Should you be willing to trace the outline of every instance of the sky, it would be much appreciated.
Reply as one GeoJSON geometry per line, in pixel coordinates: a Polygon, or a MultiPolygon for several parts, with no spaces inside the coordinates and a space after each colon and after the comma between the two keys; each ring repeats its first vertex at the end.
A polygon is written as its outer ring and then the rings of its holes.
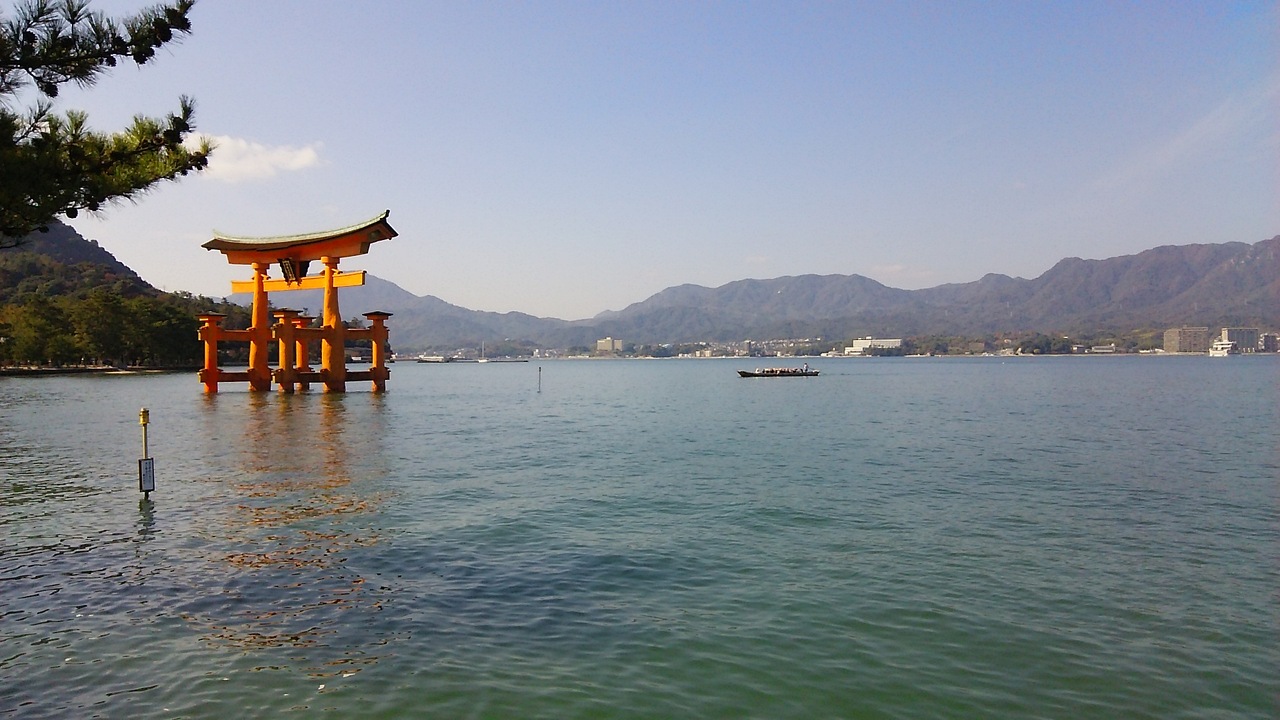
{"type": "MultiPolygon", "coordinates": [[[[1280,234],[1280,2],[950,2],[471,1],[200,0],[192,13],[193,33],[140,68],[124,62],[91,88],[61,92],[55,108],[85,110],[94,130],[119,131],[136,115],[161,116],[177,109],[179,95],[197,100],[196,130],[218,144],[207,171],[69,223],[159,288],[222,297],[251,271],[201,247],[215,232],[254,237],[304,233],[353,225],[387,210],[399,236],[341,264],[344,270],[364,269],[417,295],[432,295],[464,308],[579,320],[638,302],[670,286],[809,274],[858,274],[904,290],[973,281],[990,272],[1033,279],[1064,257],[1104,259],[1164,245],[1259,241],[1280,234]]],[[[118,17],[151,4],[129,0],[97,0],[90,7],[118,17]]]]}

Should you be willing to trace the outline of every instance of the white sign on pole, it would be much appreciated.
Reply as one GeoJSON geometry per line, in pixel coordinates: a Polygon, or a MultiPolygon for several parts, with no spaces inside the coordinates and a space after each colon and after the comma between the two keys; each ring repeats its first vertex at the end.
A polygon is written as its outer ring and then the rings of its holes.
{"type": "Polygon", "coordinates": [[[143,492],[148,492],[155,491],[154,462],[154,458],[143,458],[139,460],[139,490],[143,492]]]}

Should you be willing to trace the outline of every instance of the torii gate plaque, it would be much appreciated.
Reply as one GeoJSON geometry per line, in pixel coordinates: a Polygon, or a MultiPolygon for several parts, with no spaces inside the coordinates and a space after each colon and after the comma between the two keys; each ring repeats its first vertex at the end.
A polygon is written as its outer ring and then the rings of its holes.
{"type": "Polygon", "coordinates": [[[281,392],[292,392],[296,383],[305,389],[311,381],[322,382],[327,392],[344,392],[346,380],[372,380],[374,392],[383,392],[389,372],[386,366],[387,329],[384,322],[391,315],[382,311],[365,313],[372,326],[364,329],[344,329],[339,308],[337,288],[364,285],[365,271],[339,272],[339,259],[367,253],[372,242],[393,238],[398,234],[387,222],[388,210],[373,219],[345,228],[301,235],[257,238],[231,237],[215,232],[212,240],[203,244],[206,249],[222,251],[230,264],[249,265],[255,270],[253,280],[232,282],[232,293],[253,292],[252,323],[248,330],[227,330],[218,326],[224,316],[216,313],[201,315],[200,337],[205,344],[205,361],[199,376],[207,393],[217,393],[219,382],[247,381],[253,391],[269,391],[274,377],[281,392]],[[324,289],[322,328],[305,327],[311,318],[302,317],[297,310],[277,310],[275,326],[269,324],[268,291],[324,289]],[[250,346],[249,367],[245,372],[226,371],[217,367],[217,344],[219,340],[248,341],[250,346]],[[371,339],[373,347],[371,369],[361,372],[348,372],[343,341],[357,336],[371,339]],[[317,338],[321,343],[321,368],[317,373],[308,367],[307,345],[317,338]],[[268,361],[268,346],[274,340],[279,342],[279,368],[273,372],[268,361]],[[307,276],[308,265],[318,259],[324,266],[321,274],[307,276]],[[283,279],[269,279],[266,275],[271,264],[279,264],[283,279]]]}

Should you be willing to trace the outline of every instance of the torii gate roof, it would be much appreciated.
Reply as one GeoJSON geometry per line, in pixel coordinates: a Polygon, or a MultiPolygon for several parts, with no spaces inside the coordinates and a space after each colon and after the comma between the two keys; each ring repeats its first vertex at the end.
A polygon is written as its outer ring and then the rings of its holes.
{"type": "Polygon", "coordinates": [[[338,229],[288,236],[264,237],[233,237],[214,231],[214,238],[203,244],[203,248],[222,251],[231,264],[251,264],[255,262],[273,262],[285,256],[296,261],[318,260],[323,257],[346,257],[365,254],[373,242],[392,238],[399,234],[387,223],[389,210],[361,223],[338,229]]]}

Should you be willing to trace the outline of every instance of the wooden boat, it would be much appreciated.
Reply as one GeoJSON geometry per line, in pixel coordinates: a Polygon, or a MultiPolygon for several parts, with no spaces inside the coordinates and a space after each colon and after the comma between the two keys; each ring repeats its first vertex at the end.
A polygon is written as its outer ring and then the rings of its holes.
{"type": "Polygon", "coordinates": [[[744,378],[755,377],[809,377],[819,375],[819,370],[810,369],[806,363],[804,366],[798,368],[789,367],[758,368],[753,371],[747,370],[738,370],[739,376],[744,378]]]}

